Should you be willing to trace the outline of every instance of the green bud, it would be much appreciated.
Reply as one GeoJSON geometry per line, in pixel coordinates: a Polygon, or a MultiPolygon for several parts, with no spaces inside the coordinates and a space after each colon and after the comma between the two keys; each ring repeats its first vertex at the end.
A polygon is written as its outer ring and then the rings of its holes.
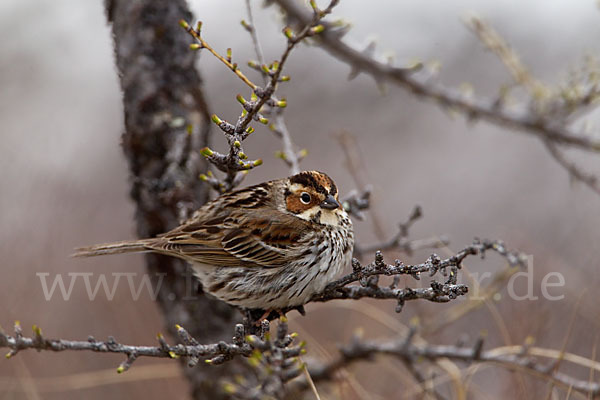
{"type": "Polygon", "coordinates": [[[255,131],[253,127],[249,126],[246,129],[246,133],[250,134],[254,132],[255,131]]]}
{"type": "Polygon", "coordinates": [[[236,148],[240,148],[241,146],[241,142],[237,140],[235,140],[233,144],[236,148]]]}
{"type": "Polygon", "coordinates": [[[235,394],[236,392],[236,386],[230,383],[225,383],[223,386],[223,390],[228,394],[235,394]]]}
{"type": "Polygon", "coordinates": [[[119,366],[117,369],[117,373],[120,374],[124,372],[125,370],[126,369],[122,366],[119,366]]]}
{"type": "Polygon", "coordinates": [[[232,55],[232,50],[231,48],[227,48],[226,52],[226,56],[229,61],[231,61],[232,55]]]}
{"type": "Polygon", "coordinates": [[[202,48],[203,47],[199,44],[197,43],[193,43],[191,44],[190,44],[189,48],[192,50],[198,50],[202,48]]]}
{"type": "Polygon", "coordinates": [[[251,60],[247,62],[247,65],[252,68],[256,68],[257,67],[257,63],[253,60],[251,60]]]}
{"type": "Polygon", "coordinates": [[[244,105],[246,104],[246,100],[244,98],[241,94],[238,94],[236,97],[237,101],[241,104],[244,105]]]}
{"type": "Polygon", "coordinates": [[[35,335],[37,336],[41,336],[42,334],[41,328],[36,325],[33,325],[32,329],[35,335]]]}
{"type": "Polygon", "coordinates": [[[181,19],[179,22],[179,24],[182,28],[187,29],[189,29],[189,25],[185,20],[181,19]]]}
{"type": "Polygon", "coordinates": [[[260,117],[259,120],[259,122],[265,125],[266,125],[270,122],[269,121],[268,119],[264,117],[260,117]]]}
{"type": "Polygon", "coordinates": [[[318,34],[324,31],[325,29],[324,25],[320,24],[312,28],[311,29],[311,33],[314,34],[318,34]]]}
{"type": "Polygon", "coordinates": [[[202,27],[202,21],[198,21],[197,23],[196,30],[198,34],[200,34],[202,27]]]}
{"type": "Polygon", "coordinates": [[[248,158],[246,154],[243,152],[239,152],[239,154],[238,154],[240,158],[244,160],[248,158]]]}
{"type": "Polygon", "coordinates": [[[291,77],[290,79],[290,76],[286,75],[282,76],[281,75],[280,80],[284,82],[290,81],[291,77]]]}
{"type": "Polygon", "coordinates": [[[262,159],[258,159],[254,161],[253,164],[255,167],[258,166],[262,165],[263,163],[262,159]]]}
{"type": "MultiPolygon", "coordinates": [[[[210,148],[206,147],[205,147],[200,150],[200,152],[201,154],[206,157],[212,156],[214,153],[210,148]]],[[[183,329],[178,325],[176,325],[177,330],[183,329]]]]}
{"type": "Polygon", "coordinates": [[[266,64],[262,64],[261,67],[261,69],[264,73],[269,74],[271,73],[269,72],[271,72],[266,64]]]}
{"type": "Polygon", "coordinates": [[[287,106],[287,102],[284,98],[283,100],[281,100],[277,102],[277,106],[281,108],[285,108],[287,106]]]}
{"type": "Polygon", "coordinates": [[[215,124],[220,125],[223,121],[215,114],[214,113],[211,117],[212,120],[215,124]]]}
{"type": "Polygon", "coordinates": [[[288,39],[292,39],[293,37],[293,32],[291,28],[290,27],[286,27],[283,31],[284,34],[288,39]]]}
{"type": "Polygon", "coordinates": [[[208,179],[209,179],[207,175],[204,174],[200,174],[199,177],[200,180],[204,181],[208,181],[208,179]]]}

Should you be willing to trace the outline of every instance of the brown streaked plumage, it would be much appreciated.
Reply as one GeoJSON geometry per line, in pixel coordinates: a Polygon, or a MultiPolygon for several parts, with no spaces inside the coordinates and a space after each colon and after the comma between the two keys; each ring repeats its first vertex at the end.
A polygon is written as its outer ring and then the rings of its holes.
{"type": "Polygon", "coordinates": [[[228,303],[246,308],[271,310],[302,305],[319,292],[351,261],[354,241],[351,221],[339,202],[337,187],[328,175],[315,171],[306,171],[287,178],[267,182],[225,194],[199,208],[191,218],[180,226],[155,238],[98,245],[79,249],[75,256],[82,257],[133,252],[154,252],[182,258],[192,263],[195,272],[207,292],[228,303]]]}

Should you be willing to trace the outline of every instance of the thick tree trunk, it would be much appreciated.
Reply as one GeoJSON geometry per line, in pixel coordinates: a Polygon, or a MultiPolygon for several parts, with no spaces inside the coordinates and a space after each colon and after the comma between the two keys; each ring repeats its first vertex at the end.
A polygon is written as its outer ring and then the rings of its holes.
{"type": "MultiPolygon", "coordinates": [[[[177,22],[181,19],[192,20],[192,16],[183,0],[107,0],[106,5],[107,18],[112,25],[116,59],[123,95],[125,122],[123,146],[131,172],[131,195],[136,204],[137,231],[140,237],[149,237],[173,228],[188,210],[197,207],[207,200],[207,187],[199,184],[197,177],[204,161],[197,150],[207,144],[209,127],[206,104],[201,91],[201,80],[194,66],[194,52],[188,51],[190,39],[177,22]],[[188,126],[193,126],[192,135],[188,134],[188,126]]],[[[185,264],[172,258],[147,255],[147,269],[157,284],[157,274],[165,274],[157,300],[164,314],[169,331],[174,334],[174,324],[181,324],[200,342],[211,343],[232,337],[235,318],[239,319],[239,313],[223,303],[194,292],[190,293],[190,282],[188,268],[185,264]]],[[[239,368],[239,364],[227,363],[219,367],[198,366],[194,368],[185,368],[195,399],[221,399],[217,378],[233,368],[239,368]]]]}

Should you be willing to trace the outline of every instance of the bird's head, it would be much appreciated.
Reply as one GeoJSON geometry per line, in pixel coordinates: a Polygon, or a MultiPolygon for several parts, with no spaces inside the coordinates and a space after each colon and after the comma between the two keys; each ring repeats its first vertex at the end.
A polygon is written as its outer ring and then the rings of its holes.
{"type": "Polygon", "coordinates": [[[316,171],[304,171],[292,176],[288,178],[284,192],[285,203],[287,211],[292,213],[302,219],[311,221],[325,225],[339,225],[341,217],[347,216],[339,200],[337,187],[331,178],[324,173],[316,171]]]}

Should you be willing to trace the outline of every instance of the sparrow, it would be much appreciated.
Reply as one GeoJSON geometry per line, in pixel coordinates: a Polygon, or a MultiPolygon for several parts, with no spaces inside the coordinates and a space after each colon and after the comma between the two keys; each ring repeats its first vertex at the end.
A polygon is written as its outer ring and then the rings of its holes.
{"type": "Polygon", "coordinates": [[[152,252],[180,258],[189,262],[206,292],[229,304],[247,309],[278,310],[302,306],[336,277],[341,270],[351,264],[354,242],[352,222],[339,200],[337,187],[332,179],[324,173],[316,171],[305,171],[283,179],[274,180],[226,193],[198,209],[189,220],[172,230],[153,238],[104,244],[76,249],[75,258],[134,252],[152,252]]]}

